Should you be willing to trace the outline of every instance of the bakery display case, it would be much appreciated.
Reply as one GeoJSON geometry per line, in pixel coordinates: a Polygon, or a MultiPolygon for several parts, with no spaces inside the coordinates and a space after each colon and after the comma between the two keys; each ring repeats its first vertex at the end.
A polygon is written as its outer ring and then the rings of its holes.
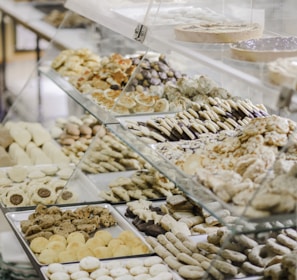
{"type": "MultiPolygon", "coordinates": [[[[115,211],[118,223],[136,231],[152,249],[147,252],[158,255],[166,269],[168,279],[238,279],[251,279],[291,277],[297,271],[288,267],[297,265],[293,262],[296,246],[296,124],[290,107],[294,102],[295,78],[282,78],[278,72],[273,78],[271,69],[285,68],[294,71],[296,35],[290,24],[297,20],[290,10],[295,5],[288,0],[277,3],[265,1],[243,1],[240,5],[235,1],[122,1],[112,0],[107,2],[68,0],[64,4],[70,18],[73,12],[87,19],[100,34],[96,49],[71,47],[61,50],[55,48],[55,40],[38,64],[37,69],[42,78],[50,81],[65,94],[72,117],[68,106],[65,116],[54,115],[46,119],[38,103],[34,114],[25,117],[30,122],[40,121],[48,129],[53,146],[47,151],[32,138],[34,143],[21,144],[39,169],[21,170],[25,183],[22,203],[28,201],[28,186],[32,185],[30,204],[12,205],[7,203],[16,193],[4,191],[2,209],[41,276],[46,279],[53,279],[52,263],[66,263],[55,259],[40,265],[31,253],[30,240],[25,240],[14,218],[39,208],[41,203],[50,207],[76,207],[102,204],[115,211]],[[49,166],[37,160],[41,158],[40,149],[48,156],[56,149],[67,158],[67,163],[58,162],[56,170],[46,183],[30,174],[52,171],[54,162],[48,162],[49,166]],[[38,185],[42,183],[43,190],[55,184],[56,179],[59,183],[56,193],[38,197],[38,185]]],[[[20,121],[17,128],[30,130],[30,123],[24,124],[17,106],[25,96],[21,94],[15,105],[8,114],[3,126],[13,134],[16,128],[14,122],[20,121]]],[[[12,170],[18,174],[13,164],[1,176],[16,183],[12,170]]],[[[96,253],[89,251],[90,255],[103,259],[100,248],[96,253]]],[[[19,155],[21,151],[9,147],[10,143],[5,149],[19,155]]],[[[122,271],[130,279],[127,267],[121,265],[122,271]]],[[[84,261],[82,254],[74,263],[84,261]]],[[[71,257],[68,250],[64,257],[71,257]]],[[[58,29],[63,30],[63,22],[58,29]]]]}

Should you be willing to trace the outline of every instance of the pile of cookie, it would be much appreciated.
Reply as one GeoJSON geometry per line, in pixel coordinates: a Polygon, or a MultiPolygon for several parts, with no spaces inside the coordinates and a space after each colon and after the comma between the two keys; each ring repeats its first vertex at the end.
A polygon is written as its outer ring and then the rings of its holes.
{"type": "Polygon", "coordinates": [[[24,238],[29,241],[36,237],[40,236],[49,238],[52,234],[58,234],[66,236],[72,232],[81,231],[84,235],[88,236],[93,233],[98,229],[115,225],[117,222],[108,208],[97,205],[89,205],[77,207],[73,210],[69,209],[64,210],[58,206],[47,206],[42,204],[38,204],[33,212],[28,216],[27,220],[22,220],[20,224],[21,230],[24,235],[24,238]]]}
{"type": "MultiPolygon", "coordinates": [[[[67,182],[74,170],[74,165],[52,165],[30,166],[17,166],[14,166],[4,169],[0,173],[0,196],[3,206],[8,207],[22,207],[36,205],[40,203],[47,205],[57,203],[66,203],[61,195],[67,182]]],[[[77,200],[77,194],[69,190],[67,192],[67,203],[76,202],[77,200]]]]}
{"type": "Polygon", "coordinates": [[[202,101],[208,97],[232,98],[226,89],[221,88],[213,81],[205,76],[197,76],[189,77],[185,74],[182,74],[171,66],[167,58],[162,54],[151,53],[145,56],[141,53],[123,57],[121,54],[115,53],[105,57],[101,57],[94,55],[87,49],[79,49],[77,50],[64,50],[56,57],[52,61],[51,67],[61,75],[68,78],[69,82],[82,94],[96,103],[105,109],[118,115],[122,114],[145,113],[176,111],[185,110],[190,107],[192,102],[202,101]]]}
{"type": "Polygon", "coordinates": [[[124,171],[134,169],[140,169],[145,166],[145,162],[131,149],[106,129],[104,125],[98,123],[98,120],[89,114],[85,114],[80,117],[70,116],[67,118],[60,118],[56,119],[55,124],[50,130],[52,136],[62,147],[63,153],[75,164],[81,163],[80,167],[84,172],[93,174],[111,172],[124,171]],[[90,150],[84,158],[82,162],[81,161],[86,152],[90,147],[90,150]]]}
{"type": "Polygon", "coordinates": [[[127,207],[124,215],[135,225],[138,230],[145,233],[146,235],[155,237],[166,232],[171,232],[175,234],[181,232],[189,236],[194,235],[201,235],[215,232],[222,227],[221,220],[222,219],[230,225],[236,221],[237,217],[232,217],[229,211],[222,208],[219,202],[209,202],[204,205],[218,216],[214,217],[211,213],[196,205],[183,195],[180,194],[167,197],[166,201],[153,202],[141,199],[126,203],[127,207]]]}
{"type": "Polygon", "coordinates": [[[114,92],[121,90],[127,85],[128,81],[133,77],[130,90],[135,90],[137,86],[148,88],[152,85],[157,85],[164,84],[169,81],[176,82],[182,75],[177,71],[172,68],[164,55],[153,54],[152,57],[146,57],[142,54],[137,54],[123,57],[120,53],[114,53],[108,56],[102,57],[97,56],[87,49],[80,49],[76,50],[64,50],[51,62],[51,67],[63,76],[69,77],[69,80],[82,94],[91,93],[98,90],[111,90],[114,92]],[[139,65],[139,71],[132,77],[133,72],[139,65]],[[88,63],[91,61],[96,63],[88,63]]]}
{"type": "Polygon", "coordinates": [[[99,259],[116,258],[135,255],[148,254],[150,251],[149,247],[137,236],[131,230],[125,230],[113,236],[108,230],[100,229],[94,233],[91,237],[89,237],[79,231],[71,232],[66,236],[59,234],[52,234],[49,238],[41,237],[36,237],[30,241],[30,248],[40,263],[44,264],[61,263],[65,263],[79,261],[86,257],[95,257],[99,259]]]}
{"type": "Polygon", "coordinates": [[[86,48],[83,48],[74,50],[72,49],[67,49],[63,50],[53,59],[51,63],[51,67],[60,74],[65,77],[77,77],[85,73],[89,73],[91,68],[94,72],[95,71],[100,69],[100,65],[101,57],[90,50],[86,48]]]}
{"type": "Polygon", "coordinates": [[[158,199],[171,196],[180,193],[180,191],[175,185],[175,184],[155,169],[151,167],[148,169],[138,170],[132,173],[130,176],[126,177],[121,176],[115,179],[110,181],[108,185],[109,190],[100,190],[99,196],[112,203],[126,202],[137,199],[158,199]]]}
{"type": "Polygon", "coordinates": [[[216,134],[205,134],[196,140],[183,142],[155,144],[155,148],[158,152],[168,159],[184,172],[190,175],[194,175],[196,180],[214,193],[222,200],[234,206],[234,211],[240,214],[253,197],[251,205],[245,214],[252,217],[267,216],[273,213],[289,213],[294,211],[296,202],[294,178],[297,160],[295,130],[296,124],[289,119],[273,115],[264,117],[252,119],[249,124],[232,131],[223,131],[216,134]],[[256,190],[258,194],[253,198],[256,190]]]}
{"type": "Polygon", "coordinates": [[[65,77],[69,77],[69,82],[83,94],[104,108],[119,114],[128,114],[132,112],[143,112],[166,111],[170,108],[167,99],[160,99],[160,95],[155,93],[163,89],[155,90],[148,94],[146,93],[151,86],[157,87],[171,81],[175,83],[177,79],[181,77],[181,74],[171,68],[163,55],[153,59],[144,58],[142,54],[129,57],[124,57],[120,54],[116,53],[98,59],[97,64],[89,64],[89,57],[90,52],[87,50],[77,50],[76,52],[66,51],[61,52],[52,62],[51,67],[60,74],[65,77]],[[122,91],[132,77],[134,77],[129,84],[129,93],[122,94],[122,91]],[[134,72],[139,65],[139,69],[136,75],[134,72]]]}
{"type": "MultiPolygon", "coordinates": [[[[89,114],[85,113],[78,117],[73,115],[66,117],[60,117],[56,119],[54,124],[50,128],[50,133],[53,138],[62,146],[71,146],[75,144],[75,143],[83,145],[88,145],[91,143],[92,139],[102,127],[96,118],[89,114]]],[[[75,159],[71,158],[74,163],[75,159]]],[[[81,148],[78,145],[77,149],[81,148]]]]}
{"type": "Polygon", "coordinates": [[[116,172],[130,170],[137,170],[142,169],[146,167],[146,162],[135,152],[118,138],[104,128],[100,137],[98,133],[92,144],[90,150],[82,162],[81,165],[82,170],[88,173],[97,174],[95,173],[116,172]]]}
{"type": "MultiPolygon", "coordinates": [[[[193,102],[201,102],[205,100],[209,97],[219,97],[223,99],[231,98],[230,93],[217,85],[214,81],[205,76],[197,76],[189,77],[184,75],[176,80],[165,80],[160,84],[155,85],[151,84],[145,87],[138,85],[139,81],[133,82],[136,84],[135,89],[130,87],[126,88],[124,92],[118,91],[114,92],[106,91],[107,90],[101,91],[96,90],[92,95],[95,102],[108,109],[108,110],[117,114],[124,114],[149,113],[175,112],[187,109],[191,107],[193,102]]],[[[148,74],[144,72],[146,74],[137,74],[135,79],[144,79],[148,74]]]]}
{"type": "MultiPolygon", "coordinates": [[[[57,261],[58,256],[60,252],[64,252],[62,255],[64,260],[68,257],[73,256],[73,252],[66,251],[67,244],[64,242],[70,234],[80,241],[84,243],[94,235],[99,230],[111,227],[117,224],[117,222],[115,218],[108,208],[97,205],[92,205],[80,206],[74,209],[63,209],[57,206],[46,206],[42,204],[39,204],[26,220],[20,221],[20,229],[24,237],[40,262],[45,263],[53,262],[57,261]],[[56,242],[48,243],[51,241],[55,241],[56,242]]],[[[90,254],[90,248],[86,245],[81,248],[81,254],[90,254]]],[[[71,249],[78,250],[80,244],[71,244],[71,249]]],[[[135,236],[135,248],[137,244],[142,248],[143,243],[137,242],[135,236]]],[[[105,235],[106,236],[111,240],[111,234],[107,232],[105,235]]],[[[89,243],[94,245],[94,241],[89,241],[89,243]]],[[[117,244],[122,245],[123,243],[117,244]]]]}
{"type": "Polygon", "coordinates": [[[59,146],[53,140],[50,134],[40,123],[32,122],[16,122],[8,121],[0,128],[1,136],[1,147],[0,152],[3,153],[3,158],[1,155],[1,166],[24,165],[53,164],[69,164],[70,160],[61,150],[59,146]]]}
{"type": "Polygon", "coordinates": [[[126,128],[147,143],[151,143],[186,140],[194,140],[199,138],[202,133],[217,133],[223,130],[233,130],[237,128],[248,124],[254,118],[264,117],[268,115],[266,108],[262,105],[254,105],[250,100],[241,100],[225,99],[208,97],[203,103],[192,103],[192,106],[186,110],[171,115],[159,117],[152,117],[142,121],[135,121],[127,119],[123,121],[126,128]]]}
{"type": "Polygon", "coordinates": [[[71,279],[86,279],[109,280],[115,279],[124,280],[133,280],[131,279],[139,280],[143,279],[160,280],[171,280],[176,279],[175,275],[159,256],[151,256],[149,257],[135,259],[131,258],[129,260],[120,260],[102,261],[92,257],[86,257],[81,259],[79,263],[66,265],[55,263],[51,264],[46,268],[45,273],[49,278],[50,280],[71,279]]]}
{"type": "Polygon", "coordinates": [[[230,231],[223,228],[216,232],[208,235],[206,241],[196,241],[190,237],[180,232],[176,234],[169,232],[153,237],[146,237],[147,242],[153,247],[155,252],[167,263],[169,267],[178,272],[180,276],[186,279],[206,279],[203,277],[209,277],[212,279],[225,279],[229,277],[264,276],[268,279],[287,279],[289,275],[296,275],[296,262],[291,269],[290,274],[287,273],[288,262],[290,262],[290,257],[296,249],[297,243],[297,232],[293,229],[286,229],[279,232],[273,232],[267,233],[267,236],[258,239],[247,235],[231,235],[230,231]]]}

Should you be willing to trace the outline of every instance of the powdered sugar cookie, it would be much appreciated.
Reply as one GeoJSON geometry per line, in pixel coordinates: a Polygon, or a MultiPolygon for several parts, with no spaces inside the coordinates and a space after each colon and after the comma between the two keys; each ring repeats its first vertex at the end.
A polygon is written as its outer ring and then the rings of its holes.
{"type": "Polygon", "coordinates": [[[99,268],[101,264],[99,259],[96,258],[91,256],[89,256],[82,259],[81,258],[80,264],[81,268],[86,271],[90,272],[94,271],[99,268]]]}
{"type": "Polygon", "coordinates": [[[109,270],[106,268],[102,267],[98,269],[92,272],[91,272],[90,276],[92,279],[96,279],[101,276],[108,275],[109,275],[109,270]]]}
{"type": "Polygon", "coordinates": [[[51,265],[50,263],[47,269],[48,273],[52,274],[56,272],[66,272],[66,269],[64,265],[59,263],[52,263],[51,265]]]}
{"type": "Polygon", "coordinates": [[[78,271],[74,272],[70,275],[71,277],[71,279],[76,280],[80,280],[78,279],[84,278],[89,276],[89,273],[86,271],[80,270],[82,271],[78,271]]]}
{"type": "Polygon", "coordinates": [[[136,267],[132,267],[130,270],[130,274],[134,275],[134,276],[142,274],[146,274],[150,271],[149,270],[147,267],[141,266],[134,266],[136,267]]]}
{"type": "Polygon", "coordinates": [[[56,272],[52,274],[49,277],[50,280],[69,280],[71,279],[69,275],[65,272],[56,272]]]}
{"type": "Polygon", "coordinates": [[[117,267],[119,268],[115,268],[111,269],[109,273],[110,275],[111,276],[116,278],[117,277],[129,274],[129,270],[123,267],[117,267]]]}

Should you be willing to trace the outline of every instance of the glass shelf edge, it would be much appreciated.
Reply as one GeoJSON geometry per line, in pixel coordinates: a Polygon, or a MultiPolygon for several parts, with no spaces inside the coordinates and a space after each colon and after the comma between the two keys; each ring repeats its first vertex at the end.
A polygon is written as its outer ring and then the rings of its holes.
{"type": "Polygon", "coordinates": [[[295,213],[291,214],[272,215],[271,217],[259,218],[260,219],[251,218],[247,216],[243,216],[242,212],[236,212],[232,206],[225,203],[209,190],[190,177],[189,177],[165,159],[149,145],[141,141],[138,137],[131,133],[119,123],[120,124],[107,124],[107,128],[111,131],[125,143],[134,150],[161,173],[171,180],[185,193],[188,198],[208,212],[217,219],[221,224],[225,226],[233,232],[237,234],[244,233],[253,233],[270,230],[276,230],[288,227],[296,226],[297,224],[295,217],[295,213]],[[219,210],[228,210],[235,219],[231,224],[217,213],[221,211],[214,212],[210,207],[212,202],[217,202],[220,206],[219,210]],[[280,226],[283,221],[284,225],[280,226]]]}
{"type": "Polygon", "coordinates": [[[60,76],[53,70],[48,66],[39,66],[38,71],[41,71],[40,72],[51,80],[62,89],[66,92],[66,94],[80,104],[84,109],[90,113],[96,118],[103,124],[110,123],[116,123],[118,122],[116,118],[110,113],[109,112],[102,109],[96,104],[87,98],[85,97],[70,84],[67,80],[60,76]]]}

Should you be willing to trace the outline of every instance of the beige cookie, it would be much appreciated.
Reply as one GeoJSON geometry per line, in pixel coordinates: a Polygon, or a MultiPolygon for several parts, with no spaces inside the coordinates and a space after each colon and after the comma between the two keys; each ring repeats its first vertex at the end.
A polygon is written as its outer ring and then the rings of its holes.
{"type": "Polygon", "coordinates": [[[10,179],[15,182],[22,182],[27,178],[28,172],[27,168],[20,166],[15,166],[8,169],[7,174],[10,179]]]}
{"type": "Polygon", "coordinates": [[[204,269],[199,266],[191,265],[182,265],[178,270],[179,275],[187,279],[199,279],[203,277],[205,273],[204,269]]]}
{"type": "Polygon", "coordinates": [[[13,207],[28,206],[29,204],[29,199],[27,195],[23,190],[14,188],[10,188],[12,189],[9,189],[5,196],[2,198],[4,203],[7,207],[13,207]]]}

